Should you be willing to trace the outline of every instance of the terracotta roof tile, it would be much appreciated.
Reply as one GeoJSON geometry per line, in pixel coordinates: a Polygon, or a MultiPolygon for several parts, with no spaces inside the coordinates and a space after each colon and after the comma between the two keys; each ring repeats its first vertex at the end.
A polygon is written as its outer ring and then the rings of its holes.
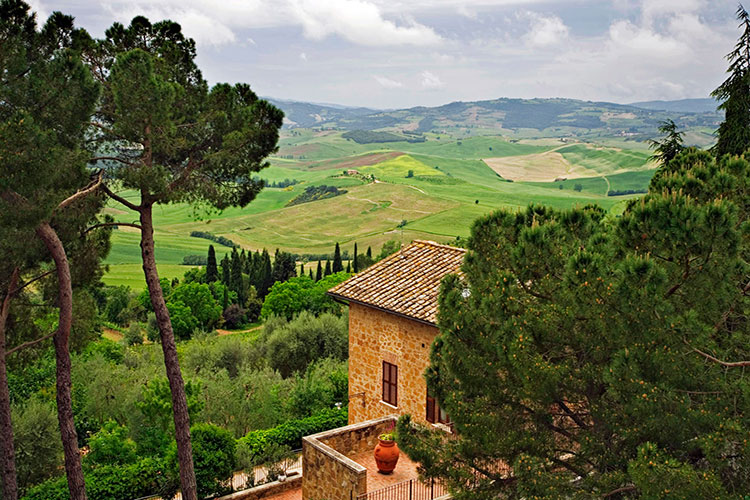
{"type": "Polygon", "coordinates": [[[442,278],[448,274],[460,274],[460,269],[466,250],[448,246],[429,241],[416,240],[411,244],[331,289],[328,293],[337,298],[361,303],[417,319],[421,321],[436,324],[438,294],[442,278]]]}

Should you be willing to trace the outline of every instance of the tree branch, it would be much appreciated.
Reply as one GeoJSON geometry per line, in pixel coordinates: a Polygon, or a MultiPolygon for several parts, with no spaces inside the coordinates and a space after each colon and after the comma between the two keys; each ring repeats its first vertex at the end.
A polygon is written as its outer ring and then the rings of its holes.
{"type": "Polygon", "coordinates": [[[725,367],[731,368],[742,367],[750,367],[750,361],[743,361],[729,362],[721,360],[715,357],[696,348],[691,346],[692,350],[707,359],[711,361],[719,364],[725,367]]]}
{"type": "Polygon", "coordinates": [[[103,227],[111,227],[124,226],[133,227],[139,229],[139,230],[143,228],[140,225],[133,223],[111,222],[104,223],[100,223],[90,227],[85,230],[82,234],[85,234],[95,229],[103,227]]]}
{"type": "Polygon", "coordinates": [[[133,163],[123,159],[119,157],[111,156],[96,156],[98,157],[93,157],[88,160],[89,164],[98,161],[114,161],[122,163],[126,165],[131,166],[133,165],[133,163]]]}
{"type": "Polygon", "coordinates": [[[93,192],[99,189],[102,184],[103,178],[103,170],[100,170],[98,174],[96,179],[85,188],[76,192],[76,193],[67,198],[60,203],[53,212],[53,216],[56,211],[61,210],[65,208],[79,199],[83,198],[87,196],[93,192]]]}
{"type": "Polygon", "coordinates": [[[141,207],[116,194],[109,189],[106,184],[102,184],[102,188],[108,196],[134,211],[140,211],[141,207]]]}
{"type": "Polygon", "coordinates": [[[625,486],[611,491],[603,495],[602,498],[607,498],[623,493],[625,493],[638,490],[637,489],[637,487],[633,485],[629,485],[631,486],[625,486]]]}
{"type": "Polygon", "coordinates": [[[37,339],[23,343],[13,348],[6,351],[6,355],[8,355],[23,349],[40,343],[54,336],[58,331],[54,331],[37,339]]]}
{"type": "Polygon", "coordinates": [[[57,270],[53,269],[39,275],[24,283],[15,288],[12,292],[13,295],[21,290],[27,286],[47,276],[56,272],[56,271],[57,270]]]}

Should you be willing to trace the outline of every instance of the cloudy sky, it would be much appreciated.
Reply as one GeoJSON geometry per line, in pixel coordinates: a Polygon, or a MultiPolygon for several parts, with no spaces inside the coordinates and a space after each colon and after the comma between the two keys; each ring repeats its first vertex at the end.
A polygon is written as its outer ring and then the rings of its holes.
{"type": "Polygon", "coordinates": [[[248,82],[260,95],[297,100],[383,108],[392,108],[504,97],[565,97],[626,103],[643,100],[704,97],[723,80],[726,64],[724,57],[738,37],[735,0],[147,0],[35,0],[30,2],[43,18],[56,9],[75,16],[78,24],[99,37],[113,21],[127,23],[137,13],[155,20],[169,18],[180,23],[186,33],[198,42],[198,62],[209,82],[248,82]]]}

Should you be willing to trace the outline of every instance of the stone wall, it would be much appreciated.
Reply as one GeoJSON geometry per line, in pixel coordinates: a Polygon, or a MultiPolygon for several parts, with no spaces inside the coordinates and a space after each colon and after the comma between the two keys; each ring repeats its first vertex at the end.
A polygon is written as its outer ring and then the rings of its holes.
{"type": "Polygon", "coordinates": [[[303,451],[302,496],[303,500],[356,500],[357,496],[367,492],[367,472],[366,468],[347,457],[376,447],[378,435],[390,429],[396,419],[395,415],[384,418],[338,428],[303,438],[303,451]]]}
{"type": "Polygon", "coordinates": [[[302,484],[302,477],[298,475],[289,477],[286,481],[276,481],[251,488],[218,498],[217,500],[258,500],[284,492],[293,489],[301,488],[302,484]]]}
{"type": "Polygon", "coordinates": [[[439,331],[436,327],[355,303],[349,303],[349,423],[353,424],[393,414],[410,414],[415,421],[426,423],[426,385],[423,374],[429,363],[430,345],[439,331]],[[394,407],[382,401],[382,364],[383,360],[398,366],[398,406],[394,407]]]}

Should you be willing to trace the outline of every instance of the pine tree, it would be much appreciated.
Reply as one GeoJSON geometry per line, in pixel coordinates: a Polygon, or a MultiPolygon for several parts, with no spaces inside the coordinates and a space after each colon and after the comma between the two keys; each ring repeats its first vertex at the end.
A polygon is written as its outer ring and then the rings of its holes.
{"type": "Polygon", "coordinates": [[[212,283],[218,280],[218,271],[215,252],[213,245],[209,245],[208,252],[206,271],[206,280],[208,283],[212,283]]]}
{"type": "Polygon", "coordinates": [[[658,131],[666,136],[660,140],[648,140],[649,147],[655,151],[651,158],[659,162],[660,164],[665,165],[685,149],[683,142],[683,133],[678,130],[676,125],[671,118],[661,122],[658,131]]]}
{"type": "Polygon", "coordinates": [[[315,276],[315,282],[320,281],[323,277],[323,269],[321,263],[319,259],[317,266],[317,268],[315,276]]]}
{"type": "Polygon", "coordinates": [[[340,272],[344,270],[343,265],[339,243],[337,242],[335,246],[334,256],[333,260],[332,271],[334,273],[340,272]]]}
{"type": "Polygon", "coordinates": [[[730,64],[728,70],[729,76],[711,95],[722,103],[718,107],[725,112],[725,119],[719,126],[717,143],[714,147],[714,151],[719,155],[727,154],[740,155],[750,148],[750,16],[743,6],[738,5],[737,15],[742,33],[735,47],[726,57],[730,64]]]}
{"type": "Polygon", "coordinates": [[[324,272],[324,276],[328,276],[332,274],[332,272],[331,265],[329,260],[326,260],[325,268],[324,272]]]}
{"type": "Polygon", "coordinates": [[[521,498],[732,498],[737,491],[750,491],[750,455],[739,439],[750,427],[747,405],[734,403],[738,394],[748,394],[747,314],[750,309],[747,260],[750,244],[744,229],[750,221],[750,161],[714,156],[702,150],[682,153],[655,173],[647,195],[631,204],[615,222],[594,206],[561,211],[536,205],[519,212],[501,211],[481,217],[473,225],[461,274],[444,278],[439,298],[438,335],[433,343],[426,379],[429,390],[453,421],[455,435],[416,426],[403,416],[398,425],[399,447],[422,466],[423,477],[438,479],[464,499],[521,498]],[[736,450],[737,466],[728,466],[727,450],[736,450]],[[508,476],[501,464],[513,464],[514,473],[508,476]]]}
{"type": "Polygon", "coordinates": [[[217,84],[210,87],[196,64],[195,41],[185,37],[177,23],[166,21],[154,23],[139,15],[126,27],[118,22],[105,31],[104,40],[83,40],[84,57],[94,78],[102,82],[104,93],[98,107],[91,133],[92,150],[107,150],[107,179],[117,180],[124,188],[139,190],[138,202],[121,197],[106,185],[107,195],[139,215],[143,268],[149,294],[157,320],[172,399],[181,491],[184,500],[197,500],[197,495],[186,395],[170,317],[159,281],[155,255],[153,212],[154,206],[187,199],[220,209],[247,206],[262,188],[256,173],[268,165],[267,156],[276,150],[284,113],[253,93],[248,84],[217,84]]]}
{"type": "Polygon", "coordinates": [[[359,271],[358,260],[358,251],[357,244],[355,241],[354,247],[353,268],[353,272],[356,273],[359,271]]]}

